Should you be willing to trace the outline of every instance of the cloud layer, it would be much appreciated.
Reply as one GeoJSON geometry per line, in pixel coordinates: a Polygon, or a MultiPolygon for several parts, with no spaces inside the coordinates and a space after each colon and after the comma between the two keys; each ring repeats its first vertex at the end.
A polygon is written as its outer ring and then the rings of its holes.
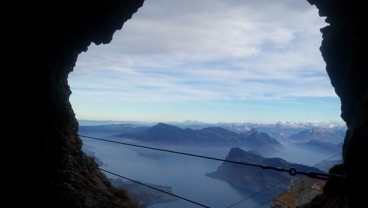
{"type": "Polygon", "coordinates": [[[306,1],[284,0],[200,0],[171,1],[167,0],[150,0],[125,24],[122,30],[115,33],[113,41],[109,45],[90,46],[87,53],[80,54],[75,71],[70,76],[69,80],[73,93],[72,102],[76,105],[88,100],[92,101],[96,98],[110,100],[117,102],[150,102],[192,101],[199,102],[242,100],[254,99],[263,100],[281,100],[293,97],[337,98],[325,71],[325,65],[319,52],[321,37],[319,29],[325,25],[324,20],[318,16],[317,10],[306,1]]]}

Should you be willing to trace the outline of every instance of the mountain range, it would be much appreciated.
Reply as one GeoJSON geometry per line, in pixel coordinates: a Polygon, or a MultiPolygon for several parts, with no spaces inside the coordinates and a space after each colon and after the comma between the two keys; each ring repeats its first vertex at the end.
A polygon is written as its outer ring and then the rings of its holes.
{"type": "Polygon", "coordinates": [[[343,123],[339,122],[285,122],[279,121],[281,122],[269,123],[238,123],[224,124],[223,126],[232,131],[239,132],[247,131],[252,128],[256,129],[259,131],[266,132],[272,137],[282,142],[285,138],[287,140],[289,137],[302,131],[313,129],[322,129],[325,131],[335,132],[337,137],[335,138],[343,138],[345,134],[346,127],[343,123]]]}
{"type": "Polygon", "coordinates": [[[339,129],[341,130],[337,130],[329,128],[314,128],[310,129],[304,130],[290,136],[289,137],[288,139],[294,141],[304,141],[317,140],[323,142],[333,143],[338,144],[336,143],[341,143],[341,138],[343,138],[345,134],[345,130],[339,129]]]}
{"type": "MultiPolygon", "coordinates": [[[[182,122],[166,122],[168,124],[176,126],[180,128],[201,129],[208,127],[219,127],[238,133],[243,133],[248,131],[251,129],[255,129],[258,131],[267,133],[272,137],[280,141],[283,139],[286,139],[292,135],[305,130],[312,129],[324,129],[333,131],[337,133],[339,138],[345,136],[346,126],[343,122],[299,122],[281,121],[273,123],[254,123],[250,122],[234,123],[209,123],[197,121],[184,121],[182,122]]],[[[95,127],[102,126],[117,126],[146,127],[150,127],[157,124],[152,122],[125,121],[101,121],[83,120],[79,120],[80,127],[91,126],[95,127]]]]}
{"type": "Polygon", "coordinates": [[[206,145],[217,146],[215,145],[228,146],[241,145],[248,148],[253,148],[267,150],[275,150],[283,147],[277,140],[271,137],[266,132],[259,132],[253,129],[247,132],[241,133],[236,133],[220,127],[208,127],[201,129],[195,129],[195,130],[188,128],[183,129],[175,126],[163,123],[158,123],[158,124],[146,129],[142,129],[139,131],[133,131],[125,132],[115,135],[115,137],[122,138],[126,138],[161,144],[176,145],[206,145]]]}
{"type": "Polygon", "coordinates": [[[287,140],[283,140],[290,144],[290,145],[304,148],[309,149],[313,149],[317,151],[321,151],[335,153],[341,152],[342,148],[345,131],[343,129],[321,128],[314,128],[310,129],[304,130],[290,136],[287,140]]]}
{"type": "Polygon", "coordinates": [[[119,134],[123,132],[128,133],[132,133],[141,131],[149,128],[151,126],[147,126],[142,124],[127,124],[123,123],[125,124],[111,124],[97,125],[93,125],[79,126],[79,131],[78,129],[79,134],[83,135],[101,137],[110,137],[114,135],[119,134]]]}
{"type": "Polygon", "coordinates": [[[305,123],[279,122],[272,124],[242,123],[219,123],[213,124],[193,121],[177,122],[173,124],[158,123],[158,124],[135,122],[118,122],[118,123],[83,121],[79,129],[79,134],[83,135],[107,138],[127,138],[160,144],[191,145],[208,145],[239,146],[244,145],[252,148],[254,147],[266,149],[276,149],[283,145],[290,145],[310,149],[312,148],[318,151],[327,151],[332,153],[336,153],[341,151],[346,128],[345,126],[339,123],[305,123]]]}

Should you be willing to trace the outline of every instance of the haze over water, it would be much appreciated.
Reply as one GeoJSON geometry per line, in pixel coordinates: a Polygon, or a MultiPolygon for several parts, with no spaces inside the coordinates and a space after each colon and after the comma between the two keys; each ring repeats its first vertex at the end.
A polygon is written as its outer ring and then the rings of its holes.
{"type": "MultiPolygon", "coordinates": [[[[88,152],[91,151],[105,164],[99,167],[107,170],[144,183],[154,184],[172,187],[172,192],[178,195],[214,208],[223,208],[231,205],[249,196],[254,192],[245,193],[241,193],[226,182],[206,176],[206,174],[215,171],[221,162],[155,151],[126,146],[87,139],[83,139],[84,147],[88,152]]],[[[290,147],[268,156],[272,157],[276,156],[288,160],[288,161],[312,166],[331,156],[331,153],[326,153],[290,147]]],[[[161,146],[161,148],[224,159],[230,150],[229,148],[215,147],[193,147],[161,146]]],[[[265,202],[264,207],[268,207],[268,202],[275,196],[262,194],[257,195],[233,207],[257,207],[260,203],[265,202]]],[[[178,200],[173,202],[157,204],[149,206],[151,208],[162,208],[171,207],[180,208],[199,207],[183,200],[178,200]]],[[[138,143],[130,140],[119,140],[129,143],[138,143]]],[[[116,177],[106,173],[107,177],[116,178],[116,177]]],[[[145,142],[141,144],[147,145],[145,142]]]]}

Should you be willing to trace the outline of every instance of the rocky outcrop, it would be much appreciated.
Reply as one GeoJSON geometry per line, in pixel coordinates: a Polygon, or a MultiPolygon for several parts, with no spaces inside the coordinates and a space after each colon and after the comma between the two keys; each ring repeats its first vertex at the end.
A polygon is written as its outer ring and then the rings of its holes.
{"type": "Polygon", "coordinates": [[[156,189],[154,189],[129,181],[125,181],[119,178],[115,179],[110,179],[109,179],[111,182],[115,187],[119,187],[125,189],[129,191],[129,196],[133,198],[133,199],[137,201],[145,207],[155,204],[162,203],[170,202],[178,200],[178,198],[174,196],[172,192],[172,188],[168,186],[164,186],[153,184],[145,184],[147,185],[156,189]],[[157,189],[167,192],[165,193],[160,191],[154,190],[157,189]],[[172,195],[166,194],[168,193],[172,194],[172,195]]]}
{"type": "MultiPolygon", "coordinates": [[[[248,191],[266,193],[279,194],[288,190],[288,186],[293,178],[299,178],[299,176],[291,176],[284,172],[276,171],[273,169],[269,169],[250,166],[246,166],[227,162],[223,162],[215,171],[207,174],[207,176],[213,177],[227,182],[237,189],[241,192],[250,192],[248,191]]],[[[250,151],[245,151],[239,148],[231,148],[225,160],[254,164],[258,164],[273,167],[282,167],[286,169],[294,168],[299,171],[308,172],[322,173],[324,172],[316,168],[296,163],[291,163],[280,158],[265,158],[250,151]]]]}
{"type": "Polygon", "coordinates": [[[288,188],[288,192],[280,194],[274,199],[272,201],[270,205],[271,208],[284,208],[282,207],[293,208],[300,207],[310,202],[318,195],[322,194],[323,189],[325,182],[321,180],[306,177],[303,177],[292,180],[288,188]]]}
{"type": "Polygon", "coordinates": [[[327,190],[331,187],[337,188],[331,181],[327,183],[325,190],[325,197],[323,205],[314,205],[317,207],[333,207],[338,204],[338,207],[355,207],[363,201],[362,193],[357,189],[363,182],[367,182],[367,178],[361,170],[363,164],[367,164],[365,152],[368,148],[367,142],[368,138],[368,85],[366,73],[368,68],[368,43],[367,39],[368,35],[368,28],[365,21],[368,17],[368,13],[364,10],[363,1],[333,0],[307,0],[318,8],[320,16],[327,17],[326,21],[329,25],[321,29],[323,36],[322,44],[320,48],[323,57],[326,63],[326,69],[336,93],[341,98],[341,116],[346,123],[348,128],[345,138],[343,149],[343,157],[344,161],[343,166],[339,166],[339,172],[346,175],[346,180],[343,186],[339,186],[340,190],[327,190]],[[340,203],[331,203],[328,201],[329,196],[332,200],[338,198],[340,203]],[[335,204],[331,206],[327,204],[335,204]]]}
{"type": "Polygon", "coordinates": [[[38,155],[34,164],[37,170],[38,176],[31,179],[37,181],[37,187],[30,188],[42,191],[36,195],[37,207],[67,207],[71,208],[90,207],[136,207],[124,191],[113,187],[103,174],[99,171],[94,161],[83,153],[81,149],[82,143],[77,134],[78,124],[69,101],[70,91],[67,81],[68,75],[73,69],[77,60],[78,54],[86,50],[91,43],[104,44],[111,42],[114,31],[121,29],[123,25],[143,4],[143,0],[115,1],[71,1],[33,2],[28,4],[23,19],[26,23],[32,23],[31,31],[33,39],[28,41],[34,43],[34,50],[28,54],[34,58],[29,67],[35,70],[38,81],[35,87],[40,96],[37,117],[37,138],[33,138],[35,142],[39,142],[35,151],[38,155]]]}

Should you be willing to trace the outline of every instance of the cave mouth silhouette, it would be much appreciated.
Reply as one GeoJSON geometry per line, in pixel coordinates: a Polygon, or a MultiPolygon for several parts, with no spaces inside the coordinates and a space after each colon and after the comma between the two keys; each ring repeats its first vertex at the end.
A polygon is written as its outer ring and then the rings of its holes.
{"type": "MultiPolygon", "coordinates": [[[[127,22],[127,26],[126,24],[125,28],[122,29],[122,31],[125,30],[129,30],[129,26],[127,22]]],[[[115,34],[113,39],[111,43],[108,44],[111,45],[115,44],[114,40],[117,34],[115,34]]],[[[89,51],[92,49],[88,49],[88,50],[85,55],[88,56],[88,53],[92,51],[89,51]]],[[[317,31],[318,31],[319,27],[319,26],[314,29],[317,31]]],[[[316,49],[316,53],[318,53],[319,55],[318,49],[316,49]]],[[[123,79],[125,78],[121,79],[122,82],[126,81],[123,79]]],[[[134,19],[134,15],[132,20],[129,21],[133,21],[134,19]]],[[[115,59],[110,57],[112,56],[108,57],[111,58],[113,60],[115,59]]],[[[74,70],[78,70],[76,67],[74,70]]],[[[98,47],[103,47],[101,46],[95,46],[98,47]]],[[[124,45],[120,46],[123,47],[124,47],[124,45]]],[[[77,65],[78,67],[78,63],[77,61],[77,65]]],[[[72,97],[74,96],[72,93],[72,97]]],[[[121,34],[124,35],[124,34],[125,33],[121,34]]],[[[302,76],[301,79],[303,78],[302,76]]],[[[72,90],[73,92],[73,87],[72,90]]],[[[78,111],[77,114],[78,116],[78,111]]],[[[140,12],[139,10],[138,12],[140,12]]],[[[132,24],[134,24],[133,22],[132,24]]],[[[94,61],[96,61],[95,59],[94,61]]],[[[331,87],[332,89],[332,86],[331,87]]],[[[73,105],[73,102],[72,103],[73,105]]]]}
{"type": "MultiPolygon", "coordinates": [[[[78,123],[69,101],[70,89],[67,83],[68,74],[72,71],[79,54],[86,50],[91,43],[100,44],[106,44],[110,42],[115,31],[121,29],[123,25],[143,4],[143,0],[127,0],[125,1],[106,1],[95,3],[61,1],[49,3],[39,3],[35,2],[17,5],[13,8],[20,8],[25,10],[15,10],[22,16],[21,20],[27,20],[18,25],[32,25],[32,42],[35,47],[27,48],[25,53],[16,53],[24,57],[16,60],[32,60],[23,70],[35,69],[37,77],[36,82],[32,80],[27,88],[31,93],[36,92],[40,97],[40,108],[25,110],[32,111],[30,118],[39,118],[38,122],[33,122],[31,130],[23,140],[29,140],[29,135],[37,139],[37,148],[23,158],[22,164],[32,164],[37,175],[32,181],[38,182],[33,184],[34,190],[42,190],[34,193],[37,206],[51,207],[121,207],[121,199],[104,177],[95,167],[95,163],[85,156],[81,150],[81,141],[77,134],[78,128],[78,123]],[[104,195],[98,195],[92,190],[105,193],[104,195]],[[41,53],[34,52],[35,48],[41,53]]],[[[366,56],[367,40],[368,36],[364,21],[368,17],[363,2],[312,0],[307,1],[318,7],[320,16],[324,16],[329,25],[321,29],[323,36],[321,51],[326,64],[326,69],[336,93],[341,98],[341,116],[348,126],[343,149],[344,165],[329,170],[332,172],[346,174],[346,180],[342,183],[331,181],[329,186],[325,187],[324,194],[314,201],[318,207],[359,207],[354,205],[365,204],[365,198],[357,187],[361,186],[366,178],[361,168],[365,161],[364,156],[367,148],[368,122],[367,113],[368,84],[365,77],[367,67],[366,56]]],[[[34,104],[33,100],[27,102],[34,104]]]]}

